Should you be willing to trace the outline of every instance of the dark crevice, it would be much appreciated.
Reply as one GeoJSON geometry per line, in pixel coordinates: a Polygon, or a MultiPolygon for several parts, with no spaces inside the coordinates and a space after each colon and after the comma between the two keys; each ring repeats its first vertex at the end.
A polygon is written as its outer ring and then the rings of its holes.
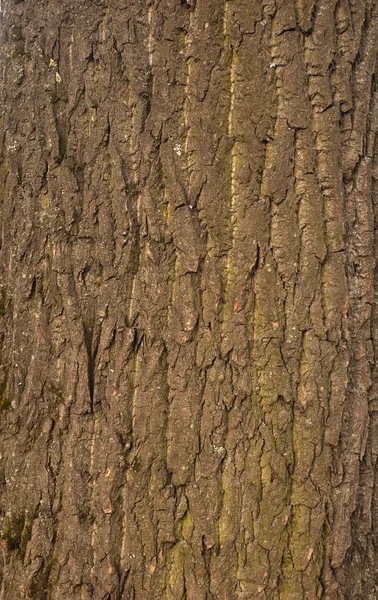
{"type": "Polygon", "coordinates": [[[84,323],[84,339],[88,357],[87,360],[88,384],[89,392],[91,406],[91,410],[93,413],[94,401],[94,392],[95,370],[95,362],[97,354],[97,347],[93,350],[93,327],[88,325],[84,323]]]}

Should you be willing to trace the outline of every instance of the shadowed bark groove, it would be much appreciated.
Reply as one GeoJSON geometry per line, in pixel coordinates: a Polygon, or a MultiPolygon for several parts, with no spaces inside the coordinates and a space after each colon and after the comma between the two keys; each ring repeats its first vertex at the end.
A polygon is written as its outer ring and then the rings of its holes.
{"type": "Polygon", "coordinates": [[[1,214],[0,267],[0,598],[4,600],[231,600],[375,600],[378,594],[377,539],[378,490],[377,251],[378,6],[375,0],[134,0],[60,1],[2,0],[0,22],[0,210],[1,214]]]}

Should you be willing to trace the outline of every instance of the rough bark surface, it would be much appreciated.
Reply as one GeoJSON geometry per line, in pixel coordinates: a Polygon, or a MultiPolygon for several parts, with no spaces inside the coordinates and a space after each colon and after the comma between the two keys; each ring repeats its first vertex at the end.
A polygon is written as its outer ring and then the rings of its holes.
{"type": "Polygon", "coordinates": [[[1,600],[57,600],[375,600],[378,596],[378,380],[377,161],[378,95],[377,86],[378,8],[376,0],[1,0],[0,175],[1,229],[0,348],[0,453],[1,600]]]}

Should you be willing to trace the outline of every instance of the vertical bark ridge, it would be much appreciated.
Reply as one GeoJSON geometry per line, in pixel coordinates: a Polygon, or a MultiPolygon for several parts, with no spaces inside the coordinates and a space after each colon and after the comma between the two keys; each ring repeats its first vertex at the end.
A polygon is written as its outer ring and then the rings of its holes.
{"type": "Polygon", "coordinates": [[[374,305],[374,231],[372,165],[371,128],[374,117],[375,91],[374,84],[374,74],[376,70],[376,52],[371,50],[377,42],[377,20],[376,7],[368,4],[365,9],[352,80],[352,88],[355,99],[352,127],[346,147],[345,165],[349,170],[345,171],[347,198],[347,220],[348,226],[347,239],[350,310],[349,320],[351,360],[349,370],[349,388],[343,416],[343,427],[341,437],[341,448],[343,453],[344,475],[339,500],[343,504],[346,521],[341,529],[340,561],[346,557],[345,565],[336,570],[336,577],[346,597],[375,597],[377,589],[372,574],[373,569],[370,544],[371,532],[372,490],[374,486],[374,458],[371,453],[371,440],[370,399],[373,391],[372,368],[374,357],[372,344],[374,320],[371,309],[374,305]],[[358,577],[350,580],[351,571],[357,563],[362,566],[358,577]],[[362,96],[357,91],[363,87],[365,92],[362,96]],[[355,479],[351,485],[351,476],[355,479]]]}

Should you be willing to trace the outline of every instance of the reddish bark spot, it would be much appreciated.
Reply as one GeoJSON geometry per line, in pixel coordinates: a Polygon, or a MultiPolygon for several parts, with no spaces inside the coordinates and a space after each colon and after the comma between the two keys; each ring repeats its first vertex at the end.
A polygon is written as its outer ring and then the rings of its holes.
{"type": "Polygon", "coordinates": [[[240,311],[241,309],[241,305],[238,299],[236,299],[234,305],[234,311],[240,311]]]}

